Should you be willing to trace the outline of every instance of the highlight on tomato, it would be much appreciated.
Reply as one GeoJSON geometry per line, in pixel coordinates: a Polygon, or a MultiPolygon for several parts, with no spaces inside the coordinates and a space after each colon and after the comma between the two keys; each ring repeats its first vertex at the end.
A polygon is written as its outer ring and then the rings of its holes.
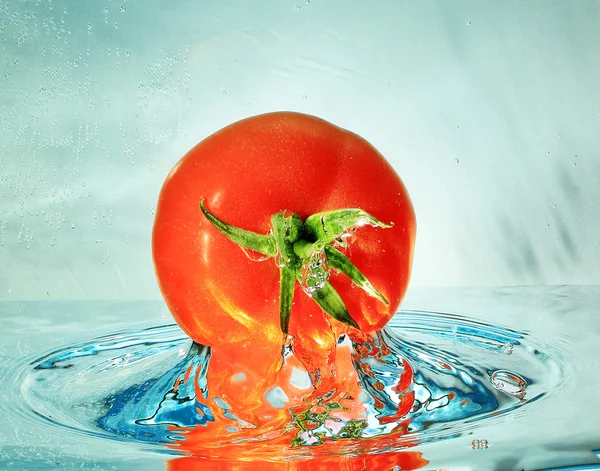
{"type": "MultiPolygon", "coordinates": [[[[320,397],[335,390],[339,398],[359,397],[360,391],[348,349],[336,347],[343,333],[355,341],[367,341],[393,317],[405,293],[410,277],[416,226],[414,210],[405,186],[393,168],[374,147],[358,135],[316,117],[292,112],[276,112],[243,119],[216,132],[191,149],[171,170],[160,192],[153,230],[152,247],[155,270],[160,289],[175,320],[193,341],[211,347],[207,387],[239,412],[237,417],[250,421],[262,412],[267,417],[284,419],[280,410],[276,415],[264,400],[264,391],[277,385],[287,395],[289,408],[306,405],[307,396],[320,397]],[[296,362],[307,371],[312,385],[308,392],[290,386],[291,369],[284,366],[283,355],[291,351],[296,362]]],[[[346,404],[343,411],[355,411],[358,418],[362,408],[346,404]]]]}

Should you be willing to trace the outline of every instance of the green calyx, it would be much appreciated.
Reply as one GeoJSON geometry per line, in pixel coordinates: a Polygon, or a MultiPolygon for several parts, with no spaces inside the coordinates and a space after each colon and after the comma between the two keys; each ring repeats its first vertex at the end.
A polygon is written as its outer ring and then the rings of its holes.
{"type": "Polygon", "coordinates": [[[387,301],[360,271],[335,245],[348,246],[348,235],[358,227],[367,224],[375,227],[388,228],[392,226],[383,223],[361,209],[343,209],[319,213],[310,216],[303,222],[299,216],[294,213],[287,215],[284,211],[271,216],[272,229],[270,234],[264,235],[238,228],[223,221],[209,211],[201,199],[200,207],[207,220],[220,232],[243,249],[248,249],[274,259],[280,271],[280,323],[282,332],[287,333],[292,309],[295,284],[299,282],[305,293],[311,297],[325,312],[339,321],[358,329],[359,327],[348,311],[340,296],[329,281],[330,268],[345,275],[358,287],[387,305],[387,301]]]}

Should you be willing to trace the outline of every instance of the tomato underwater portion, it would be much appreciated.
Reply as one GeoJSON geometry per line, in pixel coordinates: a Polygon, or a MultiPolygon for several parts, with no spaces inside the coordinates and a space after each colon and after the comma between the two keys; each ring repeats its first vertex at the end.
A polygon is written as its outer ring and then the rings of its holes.
{"type": "MultiPolygon", "coordinates": [[[[241,248],[218,231],[202,212],[199,203],[204,200],[211,213],[235,227],[267,236],[272,230],[271,217],[277,213],[296,214],[303,221],[312,214],[346,208],[358,208],[393,227],[385,228],[363,225],[347,236],[353,239],[343,252],[389,303],[384,303],[359,288],[343,275],[332,270],[329,279],[361,331],[367,333],[382,328],[395,312],[406,290],[410,274],[415,232],[414,210],[403,183],[385,159],[365,139],[317,118],[296,113],[281,112],[257,116],[237,122],[211,135],[195,147],[178,162],[165,181],[158,202],[153,233],[153,254],[156,273],[162,293],[176,321],[194,341],[217,348],[270,348],[283,342],[279,313],[280,283],[279,269],[274,260],[241,248]]],[[[343,332],[356,330],[331,318],[296,283],[290,317],[290,334],[323,351],[332,347],[332,339],[343,332]]]]}

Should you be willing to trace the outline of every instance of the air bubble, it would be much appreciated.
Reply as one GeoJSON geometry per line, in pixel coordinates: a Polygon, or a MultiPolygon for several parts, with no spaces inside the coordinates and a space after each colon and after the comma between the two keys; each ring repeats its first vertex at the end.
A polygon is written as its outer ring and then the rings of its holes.
{"type": "Polygon", "coordinates": [[[295,7],[296,11],[300,11],[301,8],[300,5],[296,4],[295,7]]]}
{"type": "Polygon", "coordinates": [[[454,162],[455,165],[458,165],[460,162],[458,158],[454,158],[453,162],[454,162]]]}
{"type": "Polygon", "coordinates": [[[506,370],[497,370],[492,373],[490,379],[491,385],[496,389],[521,399],[523,399],[526,393],[527,381],[517,374],[506,370]]]}
{"type": "Polygon", "coordinates": [[[121,13],[125,13],[126,11],[126,7],[125,5],[121,5],[119,9],[121,13]]]}

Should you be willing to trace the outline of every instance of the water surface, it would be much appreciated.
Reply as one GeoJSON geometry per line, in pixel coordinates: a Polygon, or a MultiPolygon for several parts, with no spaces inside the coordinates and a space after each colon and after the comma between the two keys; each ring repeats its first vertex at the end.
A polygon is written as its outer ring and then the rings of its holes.
{"type": "MultiPolygon", "coordinates": [[[[438,349],[451,354],[447,359],[473,365],[476,359],[489,375],[479,378],[499,403],[466,420],[451,422],[432,431],[414,430],[418,445],[415,449],[430,463],[425,469],[454,466],[458,469],[542,469],[561,465],[592,464],[599,461],[594,451],[600,447],[595,425],[600,416],[594,404],[599,375],[600,324],[596,319],[600,290],[596,287],[547,287],[453,289],[412,291],[388,329],[388,342],[402,350],[411,362],[428,362],[422,352],[438,349]],[[474,335],[486,325],[487,338],[474,335]],[[520,380],[524,380],[524,395],[519,397],[520,380]]],[[[166,450],[158,439],[133,440],[131,436],[111,437],[110,430],[85,426],[100,414],[107,392],[118,393],[126,380],[140,385],[146,379],[164,374],[168,358],[184,358],[190,344],[175,326],[162,302],[48,302],[2,302],[0,309],[3,321],[0,372],[5,388],[0,408],[4,420],[0,426],[0,462],[2,469],[164,469],[165,463],[176,450],[166,450]],[[94,372],[76,368],[89,352],[81,348],[94,339],[111,337],[117,347],[120,334],[125,343],[128,333],[144,333],[126,358],[128,368],[95,355],[94,372]],[[57,380],[41,383],[33,368],[49,364],[44,361],[67,351],[79,353],[54,370],[57,380]],[[59,379],[71,377],[72,385],[69,395],[59,379]]],[[[404,447],[401,439],[388,447],[400,450],[404,447]]]]}

